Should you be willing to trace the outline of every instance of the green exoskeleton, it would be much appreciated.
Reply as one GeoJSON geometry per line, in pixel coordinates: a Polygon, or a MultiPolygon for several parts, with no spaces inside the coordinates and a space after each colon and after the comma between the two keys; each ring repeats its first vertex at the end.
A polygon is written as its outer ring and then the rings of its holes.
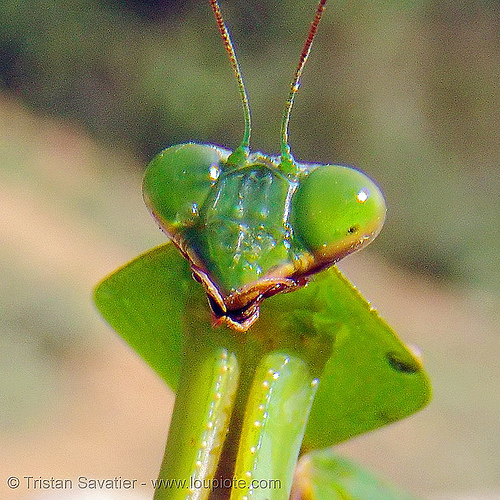
{"type": "MultiPolygon", "coordinates": [[[[233,151],[206,144],[187,143],[170,147],[155,157],[146,169],[143,184],[144,198],[153,215],[172,242],[147,252],[103,281],[96,290],[95,299],[101,313],[177,393],[166,449],[154,499],[201,499],[213,498],[285,500],[289,497],[299,453],[331,445],[414,413],[428,401],[429,386],[420,364],[352,286],[342,276],[333,264],[373,240],[383,225],[386,209],[383,196],[376,184],[360,171],[340,165],[323,165],[298,162],[292,156],[288,142],[288,125],[294,96],[327,0],[320,1],[292,81],[281,126],[281,155],[275,157],[249,151],[251,123],[247,96],[233,46],[216,0],[210,2],[238,83],[244,112],[245,128],[242,144],[233,151]]],[[[293,499],[321,499],[351,498],[333,458],[308,454],[307,473],[295,479],[293,499]],[[336,487],[324,490],[314,477],[326,477],[336,487]]],[[[373,498],[396,498],[387,492],[373,498]]]]}

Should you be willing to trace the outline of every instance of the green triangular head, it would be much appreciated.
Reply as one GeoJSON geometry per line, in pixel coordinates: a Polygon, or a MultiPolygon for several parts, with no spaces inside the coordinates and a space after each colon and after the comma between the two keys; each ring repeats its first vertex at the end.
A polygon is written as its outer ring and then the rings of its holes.
{"type": "Polygon", "coordinates": [[[357,170],[343,166],[295,163],[296,171],[292,178],[281,171],[279,159],[252,153],[237,166],[227,161],[231,152],[215,146],[188,143],[170,147],[155,157],[146,170],[143,186],[145,200],[155,218],[190,263],[195,275],[203,284],[212,304],[216,322],[225,322],[237,330],[245,331],[258,319],[259,306],[264,298],[302,286],[308,277],[368,243],[377,235],[385,219],[385,202],[380,190],[372,180],[357,170]]]}

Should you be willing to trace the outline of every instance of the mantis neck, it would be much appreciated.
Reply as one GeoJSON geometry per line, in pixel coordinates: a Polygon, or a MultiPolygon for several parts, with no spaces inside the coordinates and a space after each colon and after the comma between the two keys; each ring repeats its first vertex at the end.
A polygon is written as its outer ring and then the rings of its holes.
{"type": "Polygon", "coordinates": [[[182,371],[164,458],[155,491],[154,500],[213,500],[217,499],[244,500],[251,499],[285,500],[289,497],[293,475],[310,410],[317,386],[317,379],[312,376],[306,362],[298,355],[285,349],[263,351],[260,344],[249,337],[246,342],[239,342],[225,329],[212,330],[210,337],[194,328],[186,340],[182,371]]]}

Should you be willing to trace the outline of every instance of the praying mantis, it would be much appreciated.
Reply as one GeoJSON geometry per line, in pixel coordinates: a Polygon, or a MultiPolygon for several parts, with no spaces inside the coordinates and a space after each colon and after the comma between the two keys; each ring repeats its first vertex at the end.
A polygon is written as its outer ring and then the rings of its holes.
{"type": "MultiPolygon", "coordinates": [[[[171,242],[147,252],[106,278],[95,290],[95,301],[103,317],[156,371],[177,394],[164,457],[155,491],[155,500],[173,500],[229,498],[233,500],[265,500],[354,498],[334,470],[316,451],[410,415],[428,403],[430,387],[419,360],[407,349],[334,265],[337,261],[372,241],[385,222],[385,200],[378,186],[362,172],[345,166],[312,164],[295,161],[289,145],[288,126],[295,95],[327,0],[320,0],[292,82],[281,126],[280,156],[250,152],[251,116],[241,70],[217,0],[209,0],[239,87],[245,122],[243,142],[233,151],[209,144],[186,143],[169,147],[152,159],[144,175],[143,192],[146,205],[171,242]],[[310,457],[306,472],[294,474],[299,456],[310,457]],[[324,490],[324,474],[336,486],[324,490]]],[[[396,498],[385,492],[380,498],[396,498]]]]}

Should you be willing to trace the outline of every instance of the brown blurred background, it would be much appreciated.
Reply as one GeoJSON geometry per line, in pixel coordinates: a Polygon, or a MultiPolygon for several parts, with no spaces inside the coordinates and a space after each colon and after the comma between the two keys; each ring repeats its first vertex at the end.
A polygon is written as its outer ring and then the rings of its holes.
{"type": "MultiPolygon", "coordinates": [[[[164,240],[141,201],[141,174],[151,155],[169,145],[190,140],[238,146],[243,127],[237,89],[207,1],[43,0],[2,0],[0,12],[0,498],[33,499],[45,492],[28,489],[23,478],[19,489],[7,489],[6,477],[109,478],[120,476],[150,482],[159,469],[174,396],[100,319],[91,302],[91,289],[103,277],[133,257],[164,240]]],[[[452,0],[330,1],[296,100],[290,131],[292,149],[297,160],[357,165],[378,181],[386,194],[389,210],[385,229],[371,248],[345,260],[341,267],[406,342],[420,345],[434,388],[434,400],[426,410],[405,421],[339,446],[338,450],[423,500],[500,499],[500,329],[500,224],[500,1],[452,0]]],[[[221,5],[232,33],[248,88],[254,120],[253,149],[278,153],[280,120],[289,86],[316,2],[232,0],[221,5]]],[[[151,490],[140,486],[134,498],[148,498],[151,490]]]]}

